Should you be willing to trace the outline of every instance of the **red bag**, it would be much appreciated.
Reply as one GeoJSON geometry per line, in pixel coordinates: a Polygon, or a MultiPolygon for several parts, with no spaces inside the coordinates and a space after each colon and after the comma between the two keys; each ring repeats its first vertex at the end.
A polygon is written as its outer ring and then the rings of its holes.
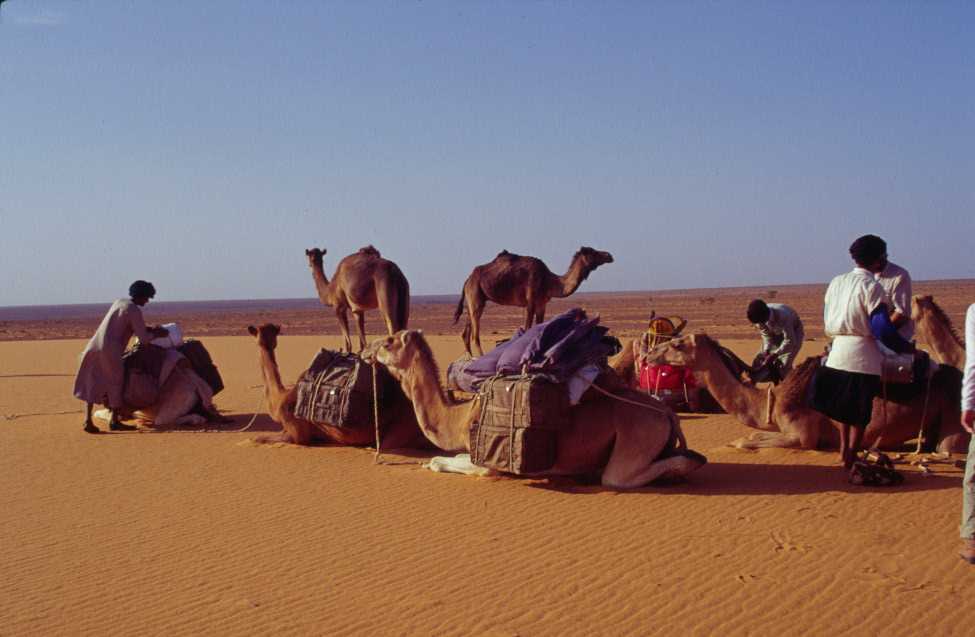
{"type": "Polygon", "coordinates": [[[696,381],[692,373],[686,367],[666,364],[655,365],[643,364],[640,369],[639,384],[640,388],[650,393],[656,393],[662,391],[683,391],[685,385],[688,389],[697,388],[696,381]]]}

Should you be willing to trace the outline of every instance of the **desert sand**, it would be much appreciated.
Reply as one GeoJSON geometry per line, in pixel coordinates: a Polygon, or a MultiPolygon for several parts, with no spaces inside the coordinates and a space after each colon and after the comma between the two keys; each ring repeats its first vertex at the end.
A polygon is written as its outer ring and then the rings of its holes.
{"type": "MultiPolygon", "coordinates": [[[[906,482],[897,488],[866,488],[847,485],[833,451],[739,450],[726,444],[750,432],[729,415],[682,415],[690,447],[706,454],[710,463],[684,483],[620,493],[568,480],[481,478],[431,473],[420,466],[428,455],[386,452],[376,465],[372,449],[255,445],[253,437],[279,428],[260,414],[249,431],[238,433],[262,402],[256,346],[235,317],[224,317],[226,336],[202,335],[227,384],[215,402],[237,422],[218,431],[82,433],[82,405],[70,395],[77,358],[85,339],[61,338],[47,326],[13,326],[43,339],[0,342],[0,635],[107,634],[549,635],[746,634],[969,635],[975,616],[975,569],[956,557],[961,469],[937,464],[931,476],[905,466],[906,482]]],[[[748,359],[759,341],[741,316],[753,290],[654,298],[664,314],[687,313],[690,329],[707,330],[748,359]]],[[[638,332],[652,302],[643,295],[586,295],[581,303],[621,334],[638,332]]],[[[278,353],[284,380],[293,381],[320,346],[338,347],[338,337],[294,333],[285,315],[278,353]]],[[[412,319],[411,326],[426,327],[442,369],[463,350],[449,323],[451,304],[412,319]]],[[[822,351],[820,287],[805,285],[806,292],[780,293],[778,300],[801,306],[810,326],[804,354],[822,351]]],[[[915,290],[934,294],[959,324],[963,306],[975,298],[975,285],[969,282],[915,290]]],[[[488,306],[484,344],[517,320],[517,310],[488,306]]],[[[323,310],[315,325],[335,332],[334,318],[323,310]]],[[[373,336],[379,328],[378,314],[369,314],[373,336]]]]}

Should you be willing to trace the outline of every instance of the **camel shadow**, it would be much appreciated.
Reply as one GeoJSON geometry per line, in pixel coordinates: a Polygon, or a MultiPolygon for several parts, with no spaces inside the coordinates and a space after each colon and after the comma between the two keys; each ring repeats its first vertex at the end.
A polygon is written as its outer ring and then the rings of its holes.
{"type": "Polygon", "coordinates": [[[532,482],[531,487],[570,493],[593,494],[608,492],[624,494],[679,494],[709,496],[748,495],[797,495],[836,492],[859,494],[918,492],[960,488],[963,470],[946,465],[937,467],[937,473],[925,475],[916,471],[901,471],[905,480],[901,485],[882,487],[856,486],[849,483],[843,470],[839,466],[717,463],[708,464],[692,474],[688,480],[669,484],[657,482],[647,486],[622,492],[592,484],[561,478],[532,482]]]}

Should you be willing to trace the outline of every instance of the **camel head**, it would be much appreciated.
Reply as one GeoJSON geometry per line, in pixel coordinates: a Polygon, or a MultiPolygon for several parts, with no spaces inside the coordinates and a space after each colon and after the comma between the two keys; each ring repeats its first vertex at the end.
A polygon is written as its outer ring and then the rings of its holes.
{"type": "Polygon", "coordinates": [[[305,252],[310,267],[321,267],[323,263],[323,256],[327,253],[326,249],[313,248],[311,249],[306,249],[305,252]]]}
{"type": "Polygon", "coordinates": [[[924,318],[932,316],[936,311],[936,306],[931,295],[914,295],[912,298],[912,306],[911,317],[915,322],[923,320],[924,318]]]}
{"type": "Polygon", "coordinates": [[[698,350],[710,340],[705,334],[691,334],[663,341],[647,353],[645,359],[648,363],[660,364],[664,363],[672,365],[685,366],[693,366],[696,361],[698,350]]]}
{"type": "Polygon", "coordinates": [[[258,327],[248,326],[247,331],[256,338],[259,346],[272,352],[276,348],[277,342],[277,337],[281,331],[280,325],[267,323],[258,327]]]}
{"type": "Polygon", "coordinates": [[[377,339],[361,352],[361,356],[365,361],[370,363],[377,362],[385,366],[392,375],[398,380],[402,380],[404,372],[409,369],[418,353],[424,351],[429,353],[429,349],[421,330],[402,330],[393,335],[377,339]]]}
{"type": "Polygon", "coordinates": [[[596,250],[590,247],[582,246],[573,257],[573,263],[580,262],[583,271],[586,275],[600,266],[614,261],[612,255],[608,252],[596,250]]]}

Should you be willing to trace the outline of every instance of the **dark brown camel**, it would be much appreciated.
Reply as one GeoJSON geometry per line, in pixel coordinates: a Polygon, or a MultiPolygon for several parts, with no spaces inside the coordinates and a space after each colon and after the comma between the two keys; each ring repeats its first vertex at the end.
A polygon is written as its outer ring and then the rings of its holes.
{"type": "Polygon", "coordinates": [[[455,324],[466,309],[469,319],[463,333],[466,351],[471,354],[471,336],[479,353],[483,353],[479,339],[480,319],[487,301],[492,301],[499,304],[526,308],[525,329],[544,320],[546,306],[551,298],[570,296],[594,269],[601,265],[613,262],[612,254],[582,246],[574,256],[567,272],[562,276],[554,275],[539,258],[513,254],[505,250],[498,254],[492,262],[475,267],[465,283],[454,317],[455,324]]]}
{"type": "Polygon", "coordinates": [[[316,248],[305,251],[321,304],[334,307],[345,341],[345,351],[352,351],[347,314],[349,308],[357,318],[360,351],[366,346],[364,311],[378,307],[386,325],[387,333],[391,335],[407,327],[410,308],[409,283],[397,265],[393,262],[381,257],[380,252],[370,245],[340,260],[331,282],[325,277],[323,266],[323,256],[327,250],[316,248]]]}

